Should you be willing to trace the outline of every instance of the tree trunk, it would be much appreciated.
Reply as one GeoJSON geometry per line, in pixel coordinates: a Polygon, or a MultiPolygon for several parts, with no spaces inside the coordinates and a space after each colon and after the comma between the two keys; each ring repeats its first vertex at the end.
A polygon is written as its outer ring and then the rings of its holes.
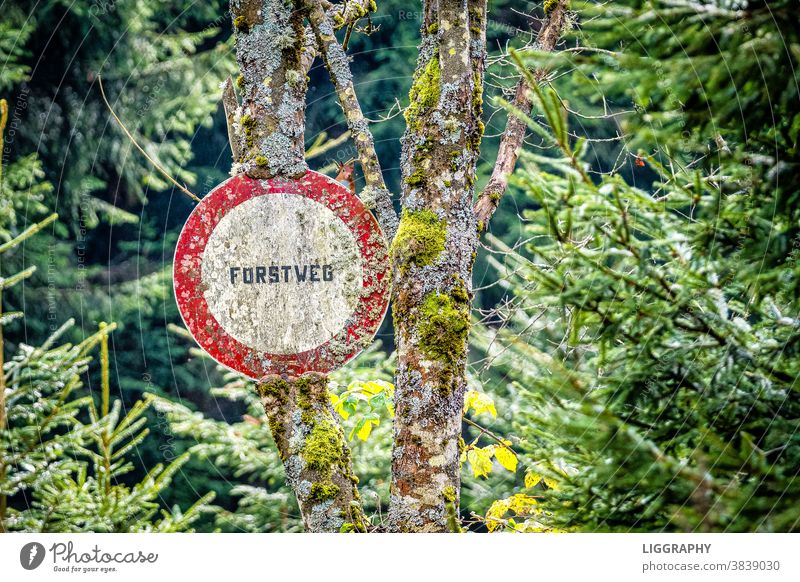
{"type": "Polygon", "coordinates": [[[356,484],[358,480],[353,473],[349,447],[328,396],[326,375],[310,373],[298,378],[285,378],[273,376],[264,379],[257,387],[267,416],[270,429],[286,471],[286,480],[296,495],[306,531],[315,532],[366,532],[356,484]]]}
{"type": "Polygon", "coordinates": [[[281,0],[231,0],[230,6],[236,37],[236,52],[241,74],[236,83],[242,93],[242,104],[234,118],[234,126],[240,158],[234,160],[234,173],[245,173],[254,178],[268,178],[276,176],[289,178],[302,176],[307,169],[304,157],[304,140],[307,82],[303,67],[304,29],[304,12],[294,3],[281,0]]]}
{"type": "MultiPolygon", "coordinates": [[[[241,75],[236,83],[242,95],[242,102],[233,117],[234,151],[240,154],[234,161],[233,172],[260,179],[278,177],[290,179],[301,176],[308,170],[304,158],[305,101],[307,88],[306,71],[310,57],[304,53],[307,36],[304,24],[305,13],[299,1],[293,4],[278,0],[231,0],[231,12],[236,32],[236,49],[241,75]]],[[[306,530],[314,532],[365,531],[349,449],[341,427],[331,407],[327,391],[327,377],[319,374],[307,374],[299,378],[272,376],[262,379],[258,387],[272,434],[285,467],[288,483],[296,494],[306,530]]]]}
{"type": "Polygon", "coordinates": [[[422,41],[408,106],[401,164],[403,213],[392,247],[394,283],[393,308],[398,356],[396,384],[396,409],[389,528],[396,531],[448,531],[448,511],[452,514],[458,509],[460,486],[459,452],[472,287],[471,276],[477,244],[477,224],[472,208],[476,164],[482,132],[482,90],[485,53],[486,0],[428,0],[423,3],[422,41]]]}

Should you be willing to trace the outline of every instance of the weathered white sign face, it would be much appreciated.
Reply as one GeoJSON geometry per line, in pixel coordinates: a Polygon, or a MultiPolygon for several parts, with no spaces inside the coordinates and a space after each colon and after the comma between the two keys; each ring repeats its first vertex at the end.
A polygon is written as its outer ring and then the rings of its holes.
{"type": "Polygon", "coordinates": [[[224,330],[237,340],[260,351],[278,354],[291,354],[306,351],[330,340],[343,326],[359,302],[362,283],[362,265],[355,238],[342,221],[326,206],[297,194],[278,194],[250,199],[231,210],[217,225],[207,243],[202,264],[202,280],[209,309],[224,330]]]}
{"type": "Polygon", "coordinates": [[[174,271],[176,297],[184,322],[200,345],[221,363],[255,378],[271,373],[297,374],[312,370],[326,372],[348,361],[370,342],[385,313],[388,302],[388,265],[386,243],[374,218],[355,196],[331,179],[311,171],[300,180],[292,181],[278,180],[258,181],[240,175],[227,181],[208,194],[186,222],[177,246],[174,271]]]}

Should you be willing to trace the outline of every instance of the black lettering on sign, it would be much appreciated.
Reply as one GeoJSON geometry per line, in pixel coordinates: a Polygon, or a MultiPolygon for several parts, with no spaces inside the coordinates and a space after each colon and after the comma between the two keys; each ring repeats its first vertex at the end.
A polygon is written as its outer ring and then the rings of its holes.
{"type": "Polygon", "coordinates": [[[284,282],[306,283],[329,282],[334,280],[334,270],[332,265],[307,264],[301,265],[241,266],[229,266],[229,278],[231,284],[274,284],[284,282]]]}

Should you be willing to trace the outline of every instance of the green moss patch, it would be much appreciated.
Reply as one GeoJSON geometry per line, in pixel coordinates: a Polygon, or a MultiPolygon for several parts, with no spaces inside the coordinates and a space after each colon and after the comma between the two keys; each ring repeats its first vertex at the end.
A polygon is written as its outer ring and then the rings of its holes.
{"type": "Polygon", "coordinates": [[[463,300],[467,294],[461,287],[450,294],[429,293],[424,299],[419,316],[419,328],[420,346],[424,353],[433,359],[450,363],[461,358],[464,354],[465,344],[470,325],[468,304],[463,300]]]}
{"type": "Polygon", "coordinates": [[[314,425],[306,440],[302,455],[308,467],[315,470],[328,472],[333,465],[342,461],[342,437],[334,424],[327,419],[323,419],[314,425]]]}
{"type": "Polygon", "coordinates": [[[409,92],[409,97],[410,103],[404,114],[408,127],[417,127],[419,123],[419,118],[438,103],[441,91],[441,72],[438,54],[434,54],[423,70],[415,79],[409,92]]]}
{"type": "Polygon", "coordinates": [[[321,503],[328,500],[334,499],[340,493],[340,488],[332,482],[327,483],[314,483],[312,484],[310,493],[307,500],[315,504],[321,503]]]}
{"type": "Polygon", "coordinates": [[[446,232],[446,222],[438,218],[434,212],[428,209],[423,210],[413,211],[404,210],[400,220],[397,233],[391,247],[391,252],[394,258],[399,262],[402,269],[409,264],[413,264],[419,267],[431,264],[445,248],[446,232]]]}

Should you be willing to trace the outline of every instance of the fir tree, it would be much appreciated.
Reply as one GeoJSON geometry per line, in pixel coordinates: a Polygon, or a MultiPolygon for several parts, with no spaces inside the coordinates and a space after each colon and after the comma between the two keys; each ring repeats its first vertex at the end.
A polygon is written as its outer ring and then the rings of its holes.
{"type": "MultiPolygon", "coordinates": [[[[35,272],[37,266],[31,265],[16,273],[4,273],[0,281],[0,530],[45,531],[178,531],[188,529],[202,507],[211,500],[213,494],[204,495],[186,513],[175,507],[170,511],[161,509],[160,496],[177,470],[188,460],[188,453],[166,465],[153,466],[141,481],[128,484],[123,477],[135,467],[129,455],[149,434],[143,414],[152,401],[139,401],[123,413],[121,399],[111,400],[108,339],[115,326],[102,324],[100,329],[77,345],[59,342],[75,323],[68,320],[38,347],[18,342],[14,355],[6,362],[5,328],[24,317],[24,312],[2,312],[2,292],[21,283],[35,272]],[[99,346],[101,359],[99,409],[93,395],[85,392],[83,380],[92,360],[91,353],[99,346]]],[[[19,232],[16,210],[31,192],[3,174],[0,164],[0,185],[7,211],[0,222],[0,260],[21,251],[26,241],[55,222],[55,213],[19,232]]],[[[15,163],[15,172],[29,176],[29,186],[40,189],[46,187],[35,182],[40,173],[37,158],[29,157],[15,163]]],[[[8,118],[8,102],[0,99],[0,151],[8,118]]]]}
{"type": "Polygon", "coordinates": [[[556,56],[529,54],[535,65],[570,65],[575,71],[544,89],[531,80],[536,116],[527,120],[545,151],[524,153],[515,186],[529,195],[535,208],[524,213],[524,243],[514,250],[494,237],[495,263],[514,291],[514,299],[499,311],[501,324],[487,330],[483,345],[522,396],[517,424],[527,476],[519,498],[499,500],[486,514],[489,529],[613,531],[795,531],[800,524],[798,508],[800,453],[798,379],[800,372],[800,324],[796,289],[798,271],[792,248],[797,236],[797,132],[800,110],[795,69],[783,43],[797,34],[785,5],[754,4],[740,10],[718,3],[668,3],[583,5],[581,40],[593,45],[556,56]],[[618,154],[625,163],[607,172],[589,162],[599,151],[591,140],[591,116],[614,113],[625,136],[618,154]],[[625,38],[615,22],[626,20],[625,38]],[[613,102],[618,110],[602,110],[613,102]]]}

